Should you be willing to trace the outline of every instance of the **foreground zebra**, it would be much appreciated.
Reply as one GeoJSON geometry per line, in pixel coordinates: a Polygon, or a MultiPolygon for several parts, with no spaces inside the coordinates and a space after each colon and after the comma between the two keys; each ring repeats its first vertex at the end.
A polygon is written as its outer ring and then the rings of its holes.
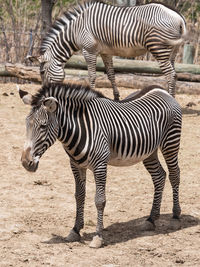
{"type": "Polygon", "coordinates": [[[91,89],[95,89],[96,69],[96,59],[98,54],[100,54],[104,63],[108,77],[112,84],[114,96],[115,99],[119,99],[119,92],[116,86],[112,58],[113,55],[127,57],[133,57],[145,54],[148,50],[156,58],[163,73],[166,77],[168,84],[169,93],[174,96],[175,94],[175,76],[174,61],[179,47],[183,41],[186,31],[185,19],[179,14],[171,9],[166,7],[162,4],[154,3],[132,7],[119,7],[104,3],[100,1],[90,1],[79,5],[66,13],[59,19],[58,19],[45,38],[42,43],[38,59],[41,63],[40,68],[41,75],[44,84],[63,81],[64,77],[64,68],[65,62],[77,51],[81,49],[88,66],[88,71],[91,89]]]}
{"type": "Polygon", "coordinates": [[[107,165],[120,166],[128,166],[143,161],[144,165],[152,177],[155,188],[152,210],[148,219],[150,225],[154,226],[154,221],[159,217],[162,194],[165,182],[166,174],[159,161],[157,153],[159,147],[165,159],[169,173],[169,177],[173,191],[173,217],[178,219],[181,211],[179,204],[179,182],[180,178],[178,162],[178,153],[180,141],[182,116],[180,107],[174,98],[165,91],[156,87],[150,87],[139,93],[138,97],[134,96],[120,102],[116,102],[103,96],[103,95],[88,88],[72,85],[58,85],[52,84],[48,87],[44,87],[34,96],[23,91],[19,91],[24,103],[32,105],[32,109],[26,120],[27,134],[27,138],[22,156],[22,164],[29,171],[36,171],[38,166],[39,160],[45,151],[58,139],[63,145],[64,149],[70,158],[70,162],[76,184],[76,191],[75,195],[77,208],[76,213],[76,218],[74,227],[65,240],[72,241],[80,240],[80,231],[84,225],[84,217],[83,219],[85,196],[86,168],[88,168],[93,171],[96,185],[96,191],[95,202],[98,214],[97,221],[96,235],[90,245],[92,247],[100,247],[102,244],[103,218],[103,213],[106,202],[105,190],[107,170],[107,165]]]}

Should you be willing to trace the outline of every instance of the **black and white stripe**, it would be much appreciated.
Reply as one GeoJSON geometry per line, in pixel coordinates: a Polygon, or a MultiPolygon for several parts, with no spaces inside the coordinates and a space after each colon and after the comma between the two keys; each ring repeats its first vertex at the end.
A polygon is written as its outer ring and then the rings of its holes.
{"type": "Polygon", "coordinates": [[[96,187],[96,194],[95,201],[98,213],[97,231],[97,235],[101,236],[103,228],[103,211],[106,203],[105,190],[107,165],[122,166],[128,166],[143,161],[144,165],[151,175],[155,188],[154,200],[151,213],[148,219],[152,224],[159,217],[161,200],[165,181],[166,174],[159,161],[157,153],[159,147],[166,161],[169,173],[169,177],[173,190],[173,217],[178,218],[180,214],[179,197],[178,193],[180,176],[178,162],[178,153],[180,141],[182,116],[180,107],[176,100],[165,91],[153,86],[138,94],[138,96],[132,96],[122,101],[117,102],[107,98],[99,93],[84,87],[72,85],[66,85],[52,84],[47,87],[43,87],[33,99],[32,104],[33,108],[30,114],[27,118],[27,131],[31,140],[31,149],[32,157],[41,157],[42,153],[58,139],[62,143],[65,150],[69,156],[76,183],[76,195],[77,212],[75,225],[69,239],[79,236],[79,232],[83,227],[83,211],[85,195],[85,187],[86,169],[88,168],[93,171],[95,177],[96,187]],[[50,100],[55,104],[54,112],[48,112],[44,101],[50,100]]]}
{"type": "Polygon", "coordinates": [[[44,83],[51,82],[61,82],[64,78],[63,65],[72,56],[75,51],[81,50],[88,65],[88,69],[91,88],[95,89],[96,69],[96,58],[99,53],[103,60],[109,78],[112,84],[115,99],[118,99],[119,93],[115,83],[115,79],[112,60],[112,55],[127,57],[133,57],[144,54],[148,51],[157,59],[161,68],[167,79],[169,87],[169,93],[174,96],[175,94],[175,76],[174,61],[179,47],[183,41],[186,31],[186,27],[184,18],[176,12],[162,4],[154,3],[132,7],[118,7],[99,1],[93,1],[80,4],[69,11],[56,21],[54,25],[43,41],[40,49],[42,66],[41,72],[44,83]]]}

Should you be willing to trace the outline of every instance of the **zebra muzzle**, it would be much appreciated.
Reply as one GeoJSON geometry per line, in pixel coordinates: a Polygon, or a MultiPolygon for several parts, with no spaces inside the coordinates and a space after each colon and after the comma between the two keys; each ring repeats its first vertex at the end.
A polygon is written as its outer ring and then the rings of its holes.
{"type": "Polygon", "coordinates": [[[31,172],[35,172],[37,170],[39,162],[39,157],[37,157],[33,158],[30,153],[31,148],[29,148],[22,152],[22,154],[21,161],[23,166],[27,171],[31,172]]]}

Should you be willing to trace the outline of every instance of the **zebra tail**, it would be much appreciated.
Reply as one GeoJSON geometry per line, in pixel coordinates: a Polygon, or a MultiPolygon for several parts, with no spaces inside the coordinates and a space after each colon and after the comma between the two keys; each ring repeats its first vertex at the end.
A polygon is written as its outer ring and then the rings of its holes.
{"type": "Polygon", "coordinates": [[[185,21],[183,21],[180,25],[180,37],[176,39],[168,39],[163,42],[167,43],[169,45],[174,46],[178,46],[184,43],[188,38],[186,27],[185,21]]]}
{"type": "Polygon", "coordinates": [[[168,45],[177,46],[178,46],[184,43],[188,38],[186,26],[185,20],[182,20],[180,24],[180,38],[176,39],[167,39],[166,42],[168,45]]]}
{"type": "Polygon", "coordinates": [[[174,46],[178,46],[184,43],[185,41],[185,39],[183,38],[179,38],[181,39],[170,39],[172,40],[169,39],[164,42],[167,43],[169,45],[174,46]]]}

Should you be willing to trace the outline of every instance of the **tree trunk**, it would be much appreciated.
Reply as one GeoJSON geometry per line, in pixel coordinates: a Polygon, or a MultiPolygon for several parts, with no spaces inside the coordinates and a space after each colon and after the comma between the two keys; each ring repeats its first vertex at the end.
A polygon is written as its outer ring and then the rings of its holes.
{"type": "Polygon", "coordinates": [[[57,0],[41,0],[42,12],[42,30],[41,37],[43,38],[45,35],[47,31],[48,31],[52,24],[52,13],[53,7],[56,1],[57,0]]]}

